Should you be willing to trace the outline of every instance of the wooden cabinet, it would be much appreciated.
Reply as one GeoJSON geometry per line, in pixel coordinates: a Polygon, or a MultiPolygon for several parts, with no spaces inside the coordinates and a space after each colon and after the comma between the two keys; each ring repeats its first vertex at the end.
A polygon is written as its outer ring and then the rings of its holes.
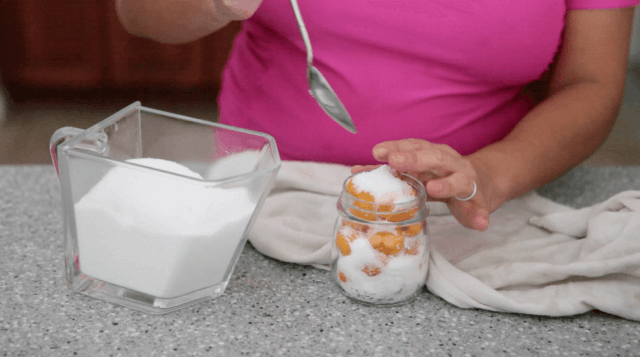
{"type": "Polygon", "coordinates": [[[23,88],[36,89],[72,89],[129,88],[182,89],[204,87],[211,89],[219,86],[221,73],[232,45],[233,40],[240,28],[240,23],[236,22],[205,38],[188,44],[178,45],[162,44],[128,34],[119,23],[115,11],[115,0],[70,0],[62,1],[40,0],[5,0],[0,2],[0,67],[2,80],[8,90],[23,88]]]}
{"type": "MultiPolygon", "coordinates": [[[[9,80],[16,79],[26,84],[41,85],[52,85],[60,83],[82,87],[96,84],[101,80],[102,68],[100,52],[100,27],[96,25],[101,21],[98,9],[100,4],[98,0],[73,1],[73,12],[64,6],[60,6],[61,2],[21,0],[9,2],[16,7],[13,12],[16,28],[9,34],[2,33],[3,38],[14,37],[14,44],[20,48],[2,52],[7,56],[8,71],[1,76],[9,80]]],[[[3,11],[3,20],[10,13],[3,11]]]]}

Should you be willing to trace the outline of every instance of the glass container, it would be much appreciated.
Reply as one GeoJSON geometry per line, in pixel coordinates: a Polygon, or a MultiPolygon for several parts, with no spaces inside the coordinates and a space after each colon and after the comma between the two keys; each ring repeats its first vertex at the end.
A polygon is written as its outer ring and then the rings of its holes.
{"type": "Polygon", "coordinates": [[[51,138],[50,149],[61,191],[64,220],[64,257],[67,286],[75,292],[153,314],[166,313],[222,295],[245,244],[247,236],[273,184],[281,163],[273,137],[265,134],[147,108],[137,102],[85,130],[69,127],[58,129],[51,138]]]}
{"type": "Polygon", "coordinates": [[[353,175],[345,181],[341,195],[337,203],[338,217],[334,230],[332,245],[332,278],[342,293],[358,303],[380,306],[391,306],[403,304],[414,298],[422,289],[426,281],[428,271],[429,249],[428,229],[426,219],[429,209],[426,203],[427,195],[423,184],[411,176],[404,174],[396,175],[411,186],[417,195],[413,200],[399,204],[388,204],[365,201],[350,193],[347,187],[353,175]]]}

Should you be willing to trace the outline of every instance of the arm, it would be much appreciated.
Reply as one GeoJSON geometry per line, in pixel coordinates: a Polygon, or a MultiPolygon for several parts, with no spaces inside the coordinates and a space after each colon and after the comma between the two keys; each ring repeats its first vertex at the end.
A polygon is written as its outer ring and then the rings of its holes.
{"type": "Polygon", "coordinates": [[[116,0],[116,8],[119,20],[127,31],[135,35],[147,37],[160,42],[169,43],[184,43],[199,39],[225,26],[230,22],[236,20],[243,20],[253,15],[263,0],[116,0]]]}
{"type": "Polygon", "coordinates": [[[608,10],[576,10],[568,12],[566,22],[563,46],[551,75],[549,97],[528,113],[507,137],[468,156],[480,176],[484,177],[487,182],[481,184],[491,186],[492,196],[486,198],[488,208],[491,212],[505,201],[548,183],[582,161],[594,152],[606,139],[616,119],[623,93],[633,13],[633,8],[608,10]]]}
{"type": "MultiPolygon", "coordinates": [[[[558,55],[558,60],[551,75],[548,97],[527,114],[504,139],[464,157],[448,146],[415,139],[409,139],[380,143],[373,148],[373,155],[377,160],[388,162],[391,167],[411,174],[424,181],[430,199],[446,202],[454,216],[466,227],[481,230],[488,228],[489,213],[495,210],[506,201],[547,183],[579,163],[594,152],[606,139],[616,118],[623,92],[633,12],[633,8],[608,10],[573,10],[567,14],[563,45],[558,55]],[[472,193],[474,181],[477,183],[477,193],[470,201],[459,201],[455,197],[466,197],[472,193]]],[[[351,172],[358,172],[369,168],[355,166],[351,172]]]]}

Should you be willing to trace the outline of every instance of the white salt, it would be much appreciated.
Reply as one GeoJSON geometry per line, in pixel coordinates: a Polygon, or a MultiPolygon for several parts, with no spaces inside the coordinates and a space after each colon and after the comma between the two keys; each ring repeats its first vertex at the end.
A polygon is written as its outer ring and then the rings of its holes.
{"type": "Polygon", "coordinates": [[[206,171],[204,177],[208,180],[217,180],[248,173],[254,170],[257,163],[260,158],[261,152],[257,150],[247,150],[232,155],[232,160],[225,158],[226,159],[216,160],[206,171]]]}
{"type": "Polygon", "coordinates": [[[382,165],[373,170],[355,175],[351,180],[358,190],[370,193],[374,198],[376,202],[394,203],[397,204],[407,202],[416,198],[412,187],[406,182],[397,178],[393,173],[391,169],[388,165],[382,165]]]}
{"type": "Polygon", "coordinates": [[[386,265],[380,260],[381,254],[370,243],[367,238],[363,237],[357,239],[350,243],[351,253],[346,256],[341,256],[337,261],[337,271],[344,274],[347,280],[346,282],[339,281],[340,285],[350,295],[367,302],[383,302],[390,303],[404,300],[418,290],[425,282],[428,269],[427,262],[428,256],[425,247],[421,247],[420,255],[406,255],[400,254],[387,257],[388,261],[386,265]],[[379,269],[379,273],[373,276],[367,275],[365,267],[379,269]]]}
{"type": "MultiPolygon", "coordinates": [[[[162,298],[172,298],[222,283],[257,203],[245,187],[226,188],[208,187],[176,178],[120,167],[115,167],[75,205],[80,268],[83,274],[113,284],[162,298]]],[[[157,159],[131,159],[130,162],[194,178],[201,179],[199,175],[176,163],[157,159]]]]}
{"type": "MultiPolygon", "coordinates": [[[[338,282],[348,295],[362,301],[373,303],[393,303],[405,300],[421,288],[425,283],[428,270],[428,256],[427,241],[424,231],[412,237],[404,237],[404,244],[408,251],[403,250],[393,255],[386,255],[374,248],[369,239],[378,232],[396,233],[394,227],[390,228],[385,225],[370,224],[366,233],[360,232],[354,235],[358,238],[349,243],[349,255],[340,255],[335,259],[336,269],[339,276],[338,282]]],[[[395,176],[388,165],[383,165],[376,169],[368,172],[360,173],[351,178],[351,182],[358,191],[366,192],[372,195],[376,203],[390,203],[397,204],[407,202],[416,198],[415,193],[411,185],[395,176]]],[[[345,237],[357,231],[345,226],[340,231],[345,237]]]]}
{"type": "Polygon", "coordinates": [[[408,255],[400,255],[390,260],[386,268],[389,273],[388,279],[393,279],[404,280],[405,284],[411,286],[416,284],[421,285],[425,283],[428,267],[423,254],[412,255],[406,254],[408,255]]]}

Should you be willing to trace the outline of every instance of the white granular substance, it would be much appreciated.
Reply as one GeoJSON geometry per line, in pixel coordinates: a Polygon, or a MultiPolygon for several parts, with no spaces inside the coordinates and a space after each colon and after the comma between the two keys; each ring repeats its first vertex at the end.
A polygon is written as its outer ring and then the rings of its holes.
{"type": "MultiPolygon", "coordinates": [[[[75,214],[79,252],[79,263],[82,274],[113,284],[162,298],[172,298],[222,283],[226,272],[257,204],[257,199],[244,187],[225,188],[207,187],[177,179],[123,167],[115,167],[75,205],[75,214]]],[[[134,163],[202,180],[200,175],[179,164],[165,160],[144,158],[127,160],[134,163]]]]}
{"type": "MultiPolygon", "coordinates": [[[[382,254],[373,247],[365,234],[359,234],[357,239],[350,243],[351,254],[341,257],[337,261],[337,273],[343,273],[348,281],[337,280],[346,293],[363,301],[374,303],[392,303],[404,300],[420,289],[425,282],[428,270],[426,251],[425,247],[420,247],[420,253],[416,255],[404,254],[399,253],[395,256],[387,257],[387,264],[383,264],[382,254]],[[379,269],[379,274],[370,277],[365,271],[366,267],[379,269]]],[[[419,239],[418,236],[410,239],[419,239]]]]}
{"type": "Polygon", "coordinates": [[[376,202],[388,202],[397,204],[407,202],[415,199],[415,194],[412,187],[406,182],[394,176],[391,169],[388,165],[383,165],[371,171],[359,173],[350,180],[360,191],[365,191],[371,194],[374,198],[376,202]]]}
{"type": "MultiPolygon", "coordinates": [[[[394,255],[386,255],[372,246],[370,238],[381,231],[396,234],[395,228],[403,224],[399,223],[391,228],[374,224],[366,225],[369,229],[364,233],[351,228],[347,225],[341,228],[340,233],[347,238],[356,239],[349,242],[349,251],[347,255],[337,252],[336,267],[337,281],[347,294],[361,301],[380,304],[390,304],[403,301],[417,292],[425,283],[428,270],[428,254],[427,239],[423,231],[413,236],[403,236],[404,248],[394,255]]],[[[370,193],[377,203],[389,203],[398,204],[408,202],[416,198],[416,194],[411,185],[395,176],[388,165],[383,165],[374,170],[357,174],[351,178],[351,182],[358,191],[370,193]]],[[[347,244],[342,241],[341,245],[347,244]]]]}

